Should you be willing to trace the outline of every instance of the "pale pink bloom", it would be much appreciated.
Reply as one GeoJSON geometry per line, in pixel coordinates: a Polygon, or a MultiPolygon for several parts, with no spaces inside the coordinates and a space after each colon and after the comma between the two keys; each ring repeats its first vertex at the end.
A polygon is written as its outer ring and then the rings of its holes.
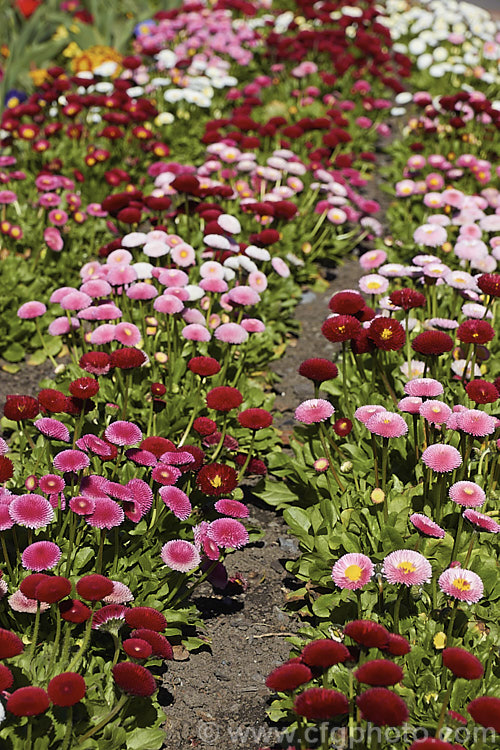
{"type": "Polygon", "coordinates": [[[380,436],[386,438],[400,437],[404,435],[408,432],[408,427],[405,421],[400,415],[384,410],[375,413],[365,424],[366,428],[372,433],[380,436]]]}
{"type": "Polygon", "coordinates": [[[496,428],[496,422],[493,417],[478,409],[468,409],[459,413],[457,423],[460,430],[468,434],[478,437],[483,437],[492,434],[496,428]]]}
{"type": "Polygon", "coordinates": [[[419,397],[406,396],[398,402],[398,407],[401,411],[412,414],[418,414],[423,400],[419,397]]]}
{"type": "Polygon", "coordinates": [[[259,333],[265,331],[266,327],[262,321],[258,319],[254,318],[244,318],[241,322],[241,326],[249,333],[259,333]]]}
{"type": "Polygon", "coordinates": [[[108,266],[117,265],[119,266],[131,264],[133,257],[129,251],[122,248],[120,248],[111,252],[107,257],[106,262],[108,266]]]}
{"type": "Polygon", "coordinates": [[[187,288],[179,287],[168,287],[168,289],[164,291],[164,296],[174,296],[183,302],[189,300],[190,295],[187,288]]]}
{"type": "Polygon", "coordinates": [[[243,306],[251,306],[257,304],[260,300],[260,296],[252,287],[241,285],[233,288],[228,292],[228,297],[231,303],[243,306]]]}
{"type": "Polygon", "coordinates": [[[92,303],[92,298],[88,295],[82,292],[76,291],[70,291],[69,293],[65,294],[59,302],[59,303],[64,310],[81,310],[89,307],[92,303]]]}
{"type": "Polygon", "coordinates": [[[290,274],[290,270],[288,266],[282,259],[276,256],[271,259],[271,264],[276,273],[283,278],[287,278],[290,274]]]}
{"type": "Polygon", "coordinates": [[[480,486],[473,482],[467,481],[458,481],[449,488],[449,496],[457,504],[467,507],[477,507],[482,505],[485,501],[485,492],[480,486]]]}
{"type": "Polygon", "coordinates": [[[413,550],[396,550],[388,555],[384,560],[382,570],[383,574],[390,583],[401,583],[408,586],[419,585],[429,582],[432,576],[432,567],[426,558],[419,553],[413,550]]]}
{"type": "Polygon", "coordinates": [[[115,325],[111,324],[102,324],[95,329],[91,332],[90,341],[93,345],[101,345],[109,343],[115,340],[115,325]]]}
{"type": "Polygon", "coordinates": [[[409,518],[410,522],[414,525],[416,529],[422,533],[435,538],[444,538],[446,534],[445,530],[429,518],[423,514],[417,513],[413,513],[409,518]]]}
{"type": "Polygon", "coordinates": [[[112,292],[112,287],[106,280],[102,279],[92,279],[85,282],[80,286],[80,291],[88,295],[94,299],[109,296],[112,292]]]}
{"type": "Polygon", "coordinates": [[[115,326],[115,340],[123,345],[132,347],[137,345],[141,340],[142,336],[138,327],[132,323],[122,322],[115,326]]]}
{"type": "Polygon", "coordinates": [[[222,229],[230,234],[237,234],[241,232],[241,227],[240,223],[238,219],[230,215],[226,214],[221,214],[217,219],[217,223],[222,229]]]}
{"type": "Polygon", "coordinates": [[[80,312],[77,316],[84,317],[87,319],[99,321],[104,321],[115,320],[121,317],[122,314],[120,309],[113,303],[103,303],[91,308],[88,312],[93,312],[90,317],[82,315],[80,312]]]}
{"type": "Polygon", "coordinates": [[[47,227],[44,231],[43,236],[46,243],[49,248],[55,252],[60,252],[64,246],[64,242],[62,237],[58,229],[54,227],[47,227]]]}
{"type": "Polygon", "coordinates": [[[186,325],[182,330],[181,334],[185,339],[193,341],[203,341],[205,342],[211,340],[211,335],[207,328],[203,325],[195,323],[186,325]]]}
{"type": "Polygon", "coordinates": [[[306,424],[311,424],[324,421],[328,419],[334,414],[335,410],[331,403],[324,399],[310,399],[301,403],[295,410],[295,417],[297,420],[306,424]]]}
{"type": "Polygon", "coordinates": [[[126,235],[122,238],[121,242],[124,248],[135,247],[141,246],[147,242],[148,237],[145,233],[141,232],[133,232],[126,235]]]}
{"type": "Polygon", "coordinates": [[[380,405],[366,405],[357,408],[353,416],[359,421],[366,425],[366,424],[371,417],[378,412],[385,411],[384,407],[380,405]]]}
{"type": "Polygon", "coordinates": [[[444,571],[438,579],[439,586],[442,592],[460,601],[464,601],[469,604],[476,603],[482,598],[484,588],[482,580],[477,574],[472,571],[458,567],[451,567],[444,571]]]}
{"type": "Polygon", "coordinates": [[[395,186],[396,194],[399,197],[404,197],[411,196],[414,192],[415,186],[415,182],[410,179],[404,179],[398,182],[397,182],[395,186]]]}
{"type": "Polygon", "coordinates": [[[179,488],[172,486],[164,486],[160,488],[159,493],[163,501],[176,517],[182,520],[186,520],[192,512],[192,506],[188,496],[179,488]]]}
{"type": "Polygon", "coordinates": [[[370,294],[374,295],[379,294],[384,294],[388,290],[389,284],[388,279],[379,274],[370,274],[360,278],[358,282],[359,289],[366,294],[370,294]]]}
{"type": "Polygon", "coordinates": [[[19,318],[24,319],[32,319],[37,318],[43,315],[47,310],[46,306],[44,303],[34,300],[25,303],[18,309],[17,314],[19,318]]]}
{"type": "Polygon", "coordinates": [[[438,400],[429,400],[421,404],[419,411],[422,416],[431,424],[442,424],[446,422],[452,412],[449,406],[438,400]]]}
{"type": "Polygon", "coordinates": [[[260,292],[266,290],[268,284],[266,275],[260,271],[256,270],[258,271],[253,271],[249,274],[248,281],[249,286],[257,292],[260,292]]]}
{"type": "Polygon", "coordinates": [[[413,238],[416,243],[431,247],[435,247],[443,245],[447,240],[447,233],[444,228],[434,224],[425,224],[418,227],[413,234],[413,238]]]}
{"type": "Polygon", "coordinates": [[[176,571],[185,573],[197,568],[201,561],[199,553],[195,546],[191,543],[185,540],[171,540],[162,547],[161,553],[161,557],[165,565],[176,571]]]}
{"type": "Polygon", "coordinates": [[[371,270],[377,268],[383,264],[387,259],[387,254],[385,251],[376,249],[376,250],[369,251],[360,256],[359,262],[363,270],[366,271],[371,270]]]}
{"type": "Polygon", "coordinates": [[[8,445],[4,439],[0,437],[0,456],[4,455],[9,451],[9,447],[8,445]]]}
{"type": "Polygon", "coordinates": [[[218,278],[203,278],[199,284],[200,288],[207,292],[216,293],[224,293],[228,291],[228,287],[227,283],[224,279],[218,278]]]}
{"type": "Polygon", "coordinates": [[[415,378],[405,384],[404,389],[405,393],[411,396],[426,398],[434,398],[444,392],[444,388],[440,382],[431,378],[415,378]]]}
{"type": "Polygon", "coordinates": [[[151,284],[144,282],[137,282],[129,287],[126,292],[127,297],[131,299],[142,301],[149,300],[155,298],[158,294],[157,289],[151,284]]]}
{"type": "Polygon", "coordinates": [[[333,566],[331,575],[335,584],[342,589],[357,590],[361,588],[369,582],[374,572],[374,566],[370,558],[365,555],[357,553],[350,553],[342,556],[333,566]]]}
{"type": "Polygon", "coordinates": [[[247,340],[248,336],[248,332],[240,324],[234,323],[224,323],[215,330],[215,338],[226,343],[233,344],[240,344],[247,340]]]}
{"type": "Polygon", "coordinates": [[[137,280],[137,274],[133,267],[125,264],[121,265],[117,264],[113,264],[109,268],[107,275],[107,279],[112,286],[122,286],[133,283],[137,280]]]}
{"type": "Polygon", "coordinates": [[[232,518],[222,518],[211,522],[207,530],[207,536],[219,547],[238,549],[246,545],[249,539],[249,535],[247,530],[242,523],[232,518]]]}
{"type": "Polygon", "coordinates": [[[462,463],[462,459],[459,451],[452,446],[438,443],[429,446],[422,454],[422,459],[426,466],[435,471],[441,473],[449,472],[459,467],[462,463]]]}
{"type": "Polygon", "coordinates": [[[158,258],[168,254],[170,251],[170,247],[166,243],[156,240],[146,242],[143,248],[143,252],[149,257],[154,258],[158,258]]]}
{"type": "Polygon", "coordinates": [[[116,581],[112,581],[113,585],[113,590],[108,596],[104,597],[102,601],[107,604],[125,604],[130,602],[134,600],[134,597],[130,589],[125,584],[116,581]]]}
{"type": "Polygon", "coordinates": [[[214,278],[223,279],[225,274],[224,268],[221,264],[216,261],[206,261],[200,266],[199,270],[200,274],[203,279],[214,278]]]}
{"type": "Polygon", "coordinates": [[[180,288],[184,286],[188,283],[189,279],[188,275],[183,270],[172,268],[170,269],[162,269],[158,277],[158,282],[163,285],[169,287],[178,287],[180,288]]]}
{"type": "Polygon", "coordinates": [[[470,522],[477,526],[480,530],[484,530],[493,533],[500,533],[500,525],[494,519],[489,516],[470,509],[466,510],[462,515],[470,522]]]}
{"type": "Polygon", "coordinates": [[[120,420],[111,423],[105,430],[104,435],[107,440],[112,443],[119,446],[130,446],[134,445],[142,440],[142,433],[139,427],[134,423],[127,421],[120,420]]]}
{"type": "Polygon", "coordinates": [[[335,225],[339,225],[344,224],[347,220],[347,215],[345,211],[338,207],[333,207],[327,211],[327,217],[328,221],[329,221],[335,225]]]}
{"type": "Polygon", "coordinates": [[[164,294],[154,299],[153,308],[158,312],[170,315],[180,313],[184,308],[183,302],[177,297],[172,294],[164,294]]]}
{"type": "Polygon", "coordinates": [[[47,603],[43,602],[40,603],[36,600],[27,598],[19,589],[8,598],[8,601],[11,609],[17,612],[29,614],[36,614],[38,605],[40,606],[40,611],[44,612],[51,606],[47,603]]]}
{"type": "Polygon", "coordinates": [[[176,246],[171,250],[171,257],[174,263],[182,267],[187,267],[195,264],[196,260],[196,255],[193,247],[187,243],[183,243],[176,246]]]}

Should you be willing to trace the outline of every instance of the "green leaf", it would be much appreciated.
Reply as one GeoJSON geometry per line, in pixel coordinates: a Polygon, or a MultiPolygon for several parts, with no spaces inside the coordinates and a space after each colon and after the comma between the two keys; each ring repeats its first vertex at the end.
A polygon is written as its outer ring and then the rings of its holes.
{"type": "Polygon", "coordinates": [[[166,733],[161,728],[138,728],[131,733],[127,738],[127,750],[159,750],[162,746],[166,739],[166,733]]]}

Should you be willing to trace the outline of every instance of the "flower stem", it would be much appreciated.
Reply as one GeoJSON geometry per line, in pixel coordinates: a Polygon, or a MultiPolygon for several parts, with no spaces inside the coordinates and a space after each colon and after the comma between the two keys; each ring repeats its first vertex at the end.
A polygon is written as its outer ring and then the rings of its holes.
{"type": "Polygon", "coordinates": [[[446,639],[446,646],[448,647],[452,645],[453,638],[452,637],[453,628],[456,616],[457,611],[456,600],[454,600],[452,607],[452,611],[450,615],[450,619],[447,632],[446,639]]]}
{"type": "Polygon", "coordinates": [[[393,624],[394,633],[399,634],[399,623],[400,609],[401,603],[405,590],[403,585],[402,585],[397,595],[394,609],[393,624]]]}
{"type": "Polygon", "coordinates": [[[224,416],[223,425],[219,442],[213,455],[211,460],[215,462],[222,449],[224,442],[226,434],[227,428],[227,415],[225,412],[224,416]]]}
{"type": "Polygon", "coordinates": [[[450,565],[455,559],[455,555],[459,549],[460,539],[462,532],[464,519],[462,513],[459,513],[459,517],[457,527],[454,543],[451,556],[450,565]]]}
{"type": "Polygon", "coordinates": [[[32,673],[34,673],[34,669],[35,659],[34,659],[37,643],[39,629],[41,609],[39,600],[37,602],[37,606],[34,625],[33,631],[32,640],[29,653],[29,661],[31,665],[32,669],[32,673]]]}
{"type": "Polygon", "coordinates": [[[59,608],[58,606],[56,609],[57,624],[56,622],[56,632],[53,645],[49,663],[47,670],[48,677],[51,677],[53,667],[59,652],[59,648],[61,631],[61,620],[62,620],[59,608]]]}
{"type": "Polygon", "coordinates": [[[80,647],[78,651],[73,658],[70,663],[67,670],[69,672],[76,671],[90,642],[92,626],[93,617],[91,616],[87,621],[83,640],[80,647]]]}
{"type": "Polygon", "coordinates": [[[439,739],[440,732],[443,726],[447,709],[453,686],[453,680],[450,680],[449,684],[444,697],[442,706],[438,722],[435,733],[435,737],[439,739]]]}
{"type": "Polygon", "coordinates": [[[79,745],[83,744],[84,741],[92,736],[102,729],[121,709],[124,706],[128,699],[127,695],[123,694],[119,701],[115,706],[94,728],[90,730],[84,735],[79,738],[79,745]]]}
{"type": "Polygon", "coordinates": [[[66,730],[62,746],[61,745],[61,750],[69,750],[71,741],[72,730],[73,726],[73,706],[68,706],[68,715],[67,719],[66,730]]]}
{"type": "Polygon", "coordinates": [[[0,538],[2,550],[4,556],[4,560],[8,571],[9,576],[11,581],[14,582],[14,575],[9,556],[4,536],[3,534],[0,534],[0,538]]]}
{"type": "Polygon", "coordinates": [[[254,445],[256,436],[256,432],[255,429],[252,433],[251,441],[247,455],[244,463],[239,472],[237,479],[238,483],[240,482],[244,475],[247,469],[251,459],[254,445]]]}

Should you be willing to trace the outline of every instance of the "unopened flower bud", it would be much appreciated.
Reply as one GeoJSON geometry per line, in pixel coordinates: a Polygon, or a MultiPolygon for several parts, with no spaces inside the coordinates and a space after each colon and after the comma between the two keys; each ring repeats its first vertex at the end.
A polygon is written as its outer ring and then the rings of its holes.
{"type": "Polygon", "coordinates": [[[377,488],[372,491],[371,495],[371,499],[374,504],[380,504],[384,502],[385,500],[385,493],[379,488],[377,488]]]}

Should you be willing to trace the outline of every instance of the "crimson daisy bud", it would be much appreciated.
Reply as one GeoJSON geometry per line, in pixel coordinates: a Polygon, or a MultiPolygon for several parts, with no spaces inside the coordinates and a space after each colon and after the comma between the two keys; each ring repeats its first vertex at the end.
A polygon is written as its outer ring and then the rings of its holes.
{"type": "Polygon", "coordinates": [[[451,351],[454,345],[453,340],[448,334],[440,331],[425,331],[416,336],[412,343],[413,350],[423,355],[434,356],[438,356],[451,351]]]}
{"type": "Polygon", "coordinates": [[[336,378],[338,375],[338,369],[335,363],[323,358],[311,358],[302,362],[298,370],[298,373],[303,376],[316,383],[321,383],[336,378]]]}
{"type": "Polygon", "coordinates": [[[152,655],[152,646],[146,641],[139,638],[130,638],[125,640],[122,643],[125,653],[131,658],[138,659],[145,659],[152,655]]]}
{"type": "Polygon", "coordinates": [[[310,720],[327,720],[342,714],[348,713],[349,709],[349,704],[347,698],[341,693],[335,690],[324,688],[311,688],[301,693],[295,698],[293,707],[296,713],[310,720]]]}
{"type": "Polygon", "coordinates": [[[359,696],[356,701],[358,707],[361,711],[363,719],[371,722],[377,726],[400,726],[408,719],[409,715],[408,709],[405,702],[398,695],[383,687],[375,687],[366,691],[359,696]]]}
{"type": "Polygon", "coordinates": [[[194,420],[193,424],[193,428],[200,436],[205,437],[214,433],[217,429],[216,422],[206,417],[199,417],[194,420]]]}
{"type": "Polygon", "coordinates": [[[3,629],[0,629],[0,659],[10,658],[23,652],[24,646],[19,637],[11,631],[3,629]]]}
{"type": "Polygon", "coordinates": [[[476,278],[476,282],[478,287],[486,294],[490,295],[492,297],[500,297],[500,274],[484,274],[476,278]]]}
{"type": "Polygon", "coordinates": [[[206,402],[208,407],[217,411],[228,412],[231,410],[240,406],[243,400],[241,392],[236,388],[229,386],[220,386],[214,388],[206,394],[206,402]]]}
{"type": "Polygon", "coordinates": [[[406,311],[418,307],[425,307],[427,301],[425,295],[415,290],[408,288],[393,291],[389,296],[390,302],[406,311]]]}
{"type": "Polygon", "coordinates": [[[486,404],[495,402],[499,397],[499,392],[494,384],[481,379],[476,379],[469,382],[465,387],[468,397],[477,404],[486,404]]]}
{"type": "Polygon", "coordinates": [[[71,591],[72,586],[70,581],[66,578],[62,576],[49,576],[41,581],[36,587],[33,598],[40,602],[53,603],[57,602],[67,597],[71,591]]]}
{"type": "Polygon", "coordinates": [[[76,591],[82,598],[88,601],[99,601],[113,592],[113,584],[111,580],[99,574],[90,574],[82,577],[76,584],[76,591]]]}
{"type": "Polygon", "coordinates": [[[200,356],[192,358],[188,362],[188,368],[194,373],[202,377],[210,377],[216,374],[220,371],[221,367],[218,361],[212,357],[200,356]]]}
{"type": "Polygon", "coordinates": [[[121,348],[123,349],[118,349],[111,353],[110,362],[111,367],[116,367],[120,369],[130,369],[141,366],[148,361],[147,355],[139,349],[131,348],[121,348]]]}
{"type": "Polygon", "coordinates": [[[482,696],[475,699],[468,704],[467,710],[476,723],[488,728],[493,728],[495,732],[500,733],[500,698],[491,696],[482,696]]]}
{"type": "Polygon", "coordinates": [[[347,341],[355,338],[360,334],[362,329],[361,324],[355,317],[348,315],[338,315],[327,319],[323,324],[321,328],[322,334],[330,341],[334,343],[347,341]]]}
{"type": "Polygon", "coordinates": [[[33,419],[39,412],[39,405],[37,400],[33,397],[20,395],[7,395],[3,412],[5,417],[13,421],[22,421],[26,419],[33,419]]]}
{"type": "Polygon", "coordinates": [[[82,377],[70,383],[69,390],[72,396],[79,399],[84,400],[91,398],[99,392],[99,383],[94,378],[82,377]]]}
{"type": "Polygon", "coordinates": [[[304,664],[298,663],[286,663],[273,670],[268,676],[265,683],[267,688],[279,692],[286,692],[295,690],[299,686],[308,682],[314,677],[309,667],[304,664]]]}
{"type": "Polygon", "coordinates": [[[238,414],[238,420],[241,426],[253,430],[259,430],[268,427],[272,424],[273,418],[270,412],[261,408],[250,408],[243,411],[238,414]]]}
{"type": "Polygon", "coordinates": [[[403,671],[400,666],[391,661],[384,659],[377,659],[365,663],[353,674],[359,682],[373,686],[384,686],[395,685],[403,679],[403,671]]]}
{"type": "Polygon", "coordinates": [[[333,423],[333,429],[336,434],[341,437],[345,437],[345,436],[349,435],[352,429],[352,423],[350,419],[346,418],[340,418],[333,423]]]}
{"type": "Polygon", "coordinates": [[[161,634],[153,630],[146,628],[139,628],[131,633],[131,637],[141,639],[149,643],[152,648],[152,655],[160,657],[164,659],[171,660],[173,657],[173,650],[168,640],[161,634]]]}
{"type": "Polygon", "coordinates": [[[166,387],[161,383],[152,383],[151,388],[151,392],[154,397],[160,397],[166,394],[166,387]]]}
{"type": "Polygon", "coordinates": [[[12,673],[8,667],[0,663],[0,692],[7,690],[12,686],[14,679],[12,673]]]}
{"type": "Polygon", "coordinates": [[[128,609],[125,614],[125,620],[130,627],[139,628],[144,628],[152,630],[156,632],[160,632],[165,630],[167,626],[167,621],[163,614],[156,609],[149,607],[133,607],[135,608],[128,609]]]}
{"type": "Polygon", "coordinates": [[[345,635],[349,636],[358,643],[368,648],[376,647],[377,648],[383,648],[387,646],[389,639],[389,633],[384,627],[373,621],[369,620],[357,620],[349,623],[345,626],[344,631],[345,635]]]}
{"type": "Polygon", "coordinates": [[[331,639],[320,639],[311,642],[304,647],[301,656],[303,662],[309,666],[314,667],[320,667],[324,669],[334,665],[348,660],[350,656],[349,650],[343,644],[331,639]]]}
{"type": "Polygon", "coordinates": [[[389,640],[387,646],[382,649],[387,652],[394,656],[399,656],[407,654],[411,651],[411,647],[407,639],[402,636],[395,634],[389,634],[389,640]]]}
{"type": "Polygon", "coordinates": [[[131,695],[145,697],[151,696],[157,689],[156,682],[151,672],[141,665],[129,662],[120,662],[114,666],[112,670],[114,680],[117,686],[125,692],[131,695]]]}
{"type": "Polygon", "coordinates": [[[462,342],[483,345],[494,339],[495,331],[493,328],[487,321],[476,319],[465,320],[457,329],[456,332],[457,338],[462,342]]]}
{"type": "Polygon", "coordinates": [[[406,334],[402,325],[395,319],[383,317],[376,317],[371,322],[367,332],[368,336],[373,342],[377,348],[384,351],[397,350],[401,349],[404,345],[406,338],[406,334]]]}
{"type": "Polygon", "coordinates": [[[21,591],[27,598],[31,599],[35,599],[35,591],[38,585],[43,581],[51,577],[44,573],[35,573],[30,575],[29,575],[21,582],[19,587],[21,591]]]}
{"type": "Polygon", "coordinates": [[[31,716],[38,715],[45,712],[49,707],[50,703],[48,694],[42,688],[31,686],[19,688],[10,695],[7,701],[7,710],[17,716],[31,716]]]}
{"type": "Polygon", "coordinates": [[[339,292],[333,295],[328,304],[328,306],[333,313],[349,315],[354,315],[362,310],[365,306],[364,298],[358,292],[352,292],[346,291],[344,292],[339,292]]]}
{"type": "Polygon", "coordinates": [[[47,690],[50,699],[54,705],[63,707],[72,706],[81,701],[85,695],[86,691],[86,684],[84,679],[80,674],[72,672],[62,673],[51,679],[48,685],[47,690]]]}
{"type": "Polygon", "coordinates": [[[456,677],[463,678],[469,680],[479,679],[484,674],[484,667],[477,657],[464,649],[456,647],[444,648],[442,653],[443,665],[449,668],[456,677]]]}

